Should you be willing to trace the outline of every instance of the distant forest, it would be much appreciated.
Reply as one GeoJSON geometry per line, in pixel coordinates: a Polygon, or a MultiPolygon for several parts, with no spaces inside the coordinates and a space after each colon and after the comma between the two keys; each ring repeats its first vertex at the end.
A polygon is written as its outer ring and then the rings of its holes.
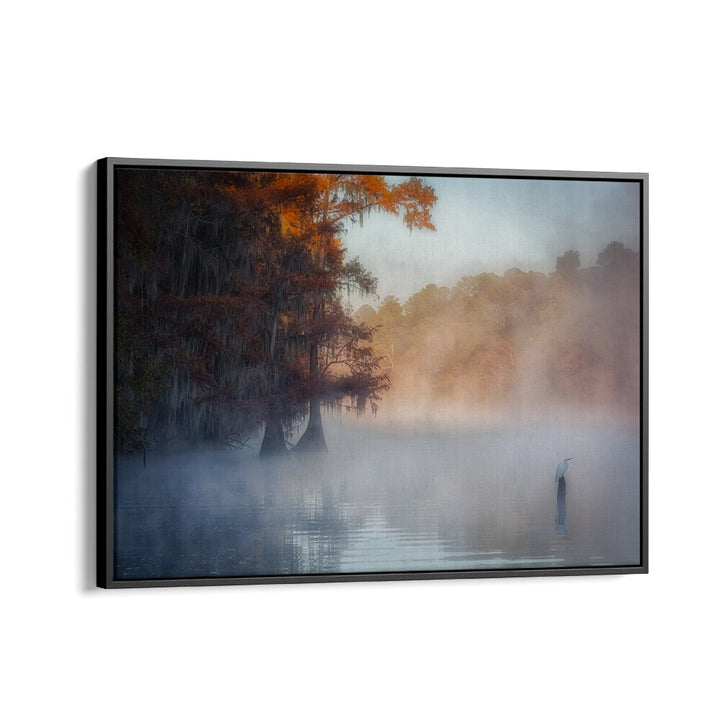
{"type": "Polygon", "coordinates": [[[581,269],[578,250],[570,250],[557,258],[555,272],[547,274],[511,268],[502,275],[487,273],[463,277],[451,288],[429,284],[403,303],[390,295],[376,309],[366,304],[357,311],[356,319],[373,329],[373,352],[382,357],[381,368],[388,373],[394,402],[451,405],[459,407],[487,406],[497,409],[505,405],[531,407],[574,406],[637,417],[640,388],[640,254],[613,241],[599,255],[595,266],[581,269]]]}
{"type": "Polygon", "coordinates": [[[386,393],[409,401],[421,395],[429,401],[474,406],[547,400],[605,407],[636,413],[639,394],[639,255],[615,242],[604,248],[593,267],[581,268],[578,251],[570,250],[557,259],[555,272],[548,275],[511,268],[501,276],[487,273],[461,278],[453,288],[426,285],[404,303],[388,296],[375,309],[368,304],[353,314],[345,300],[349,291],[364,293],[372,303],[377,282],[357,258],[347,258],[341,239],[345,228],[373,211],[395,215],[409,228],[434,229],[431,214],[436,194],[422,179],[412,178],[393,184],[381,176],[367,175],[117,168],[115,178],[114,294],[115,445],[122,454],[209,442],[243,446],[260,434],[260,455],[286,452],[290,433],[305,428],[295,449],[325,450],[321,405],[375,412],[386,393]]]}

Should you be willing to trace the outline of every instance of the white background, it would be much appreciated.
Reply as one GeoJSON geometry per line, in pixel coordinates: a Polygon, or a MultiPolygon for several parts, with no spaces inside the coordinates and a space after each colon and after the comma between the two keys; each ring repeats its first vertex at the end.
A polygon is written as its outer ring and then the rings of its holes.
{"type": "Polygon", "coordinates": [[[717,41],[711,3],[444,2],[125,2],[14,3],[3,10],[1,39],[2,367],[2,659],[0,709],[7,718],[386,717],[708,717],[717,710],[717,593],[713,588],[717,542],[717,400],[718,180],[717,41]],[[650,172],[651,180],[651,573],[647,576],[106,591],[93,589],[94,198],[92,162],[105,154],[113,156],[650,172]]]}

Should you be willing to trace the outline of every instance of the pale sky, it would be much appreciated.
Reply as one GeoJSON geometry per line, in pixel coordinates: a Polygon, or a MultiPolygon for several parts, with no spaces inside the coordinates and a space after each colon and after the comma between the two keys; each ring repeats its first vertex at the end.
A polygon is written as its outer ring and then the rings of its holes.
{"type": "MultiPolygon", "coordinates": [[[[551,180],[485,178],[427,177],[426,182],[434,188],[438,199],[432,213],[437,232],[413,230],[410,234],[401,217],[375,213],[364,219],[363,225],[348,224],[344,240],[348,259],[357,256],[365,267],[378,278],[378,294],[381,299],[392,293],[402,302],[429,283],[451,287],[463,276],[487,272],[502,274],[511,267],[548,273],[554,270],[557,257],[569,250],[578,250],[582,267],[594,266],[598,255],[610,242],[619,241],[632,250],[639,250],[639,183],[622,181],[551,180]]],[[[373,298],[352,302],[356,307],[364,302],[377,305],[373,298]]],[[[389,177],[391,183],[403,182],[406,177],[389,177]]]]}

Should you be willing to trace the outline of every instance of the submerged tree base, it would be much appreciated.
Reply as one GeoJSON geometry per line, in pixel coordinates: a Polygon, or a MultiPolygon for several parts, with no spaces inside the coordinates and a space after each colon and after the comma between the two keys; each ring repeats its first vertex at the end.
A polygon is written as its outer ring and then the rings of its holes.
{"type": "Polygon", "coordinates": [[[312,401],[310,404],[310,410],[308,426],[296,445],[294,451],[326,452],[328,450],[324,435],[320,410],[320,405],[318,401],[312,401]]]}
{"type": "Polygon", "coordinates": [[[288,452],[281,421],[277,419],[267,421],[264,434],[259,453],[260,457],[274,456],[288,452]]]}
{"type": "Polygon", "coordinates": [[[322,426],[318,426],[320,428],[308,429],[299,440],[294,449],[296,451],[300,451],[327,452],[328,448],[324,436],[322,426]]]}

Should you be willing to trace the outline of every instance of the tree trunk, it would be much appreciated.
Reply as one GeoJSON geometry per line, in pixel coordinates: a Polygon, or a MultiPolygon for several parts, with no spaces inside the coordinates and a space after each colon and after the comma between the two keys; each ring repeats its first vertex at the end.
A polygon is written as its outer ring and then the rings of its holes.
{"type": "Polygon", "coordinates": [[[271,379],[270,386],[270,400],[269,415],[267,420],[259,454],[260,458],[280,454],[287,452],[287,447],[278,406],[279,389],[280,383],[276,354],[277,333],[280,307],[283,293],[283,285],[275,286],[272,327],[268,351],[269,375],[271,379]]]}
{"type": "Polygon", "coordinates": [[[272,415],[266,422],[265,430],[259,453],[259,457],[264,457],[281,454],[287,451],[284,434],[281,421],[278,416],[272,415]]]}
{"type": "MultiPolygon", "coordinates": [[[[319,398],[312,398],[309,403],[309,419],[308,426],[295,447],[296,450],[319,451],[324,452],[328,451],[324,436],[319,398]]],[[[318,355],[318,347],[316,343],[313,343],[310,348],[309,364],[310,376],[312,380],[317,381],[319,360],[318,355]]]]}
{"type": "Polygon", "coordinates": [[[296,445],[294,450],[304,451],[327,452],[327,448],[322,423],[320,401],[319,399],[312,399],[310,403],[309,421],[306,429],[302,436],[296,445]]]}

